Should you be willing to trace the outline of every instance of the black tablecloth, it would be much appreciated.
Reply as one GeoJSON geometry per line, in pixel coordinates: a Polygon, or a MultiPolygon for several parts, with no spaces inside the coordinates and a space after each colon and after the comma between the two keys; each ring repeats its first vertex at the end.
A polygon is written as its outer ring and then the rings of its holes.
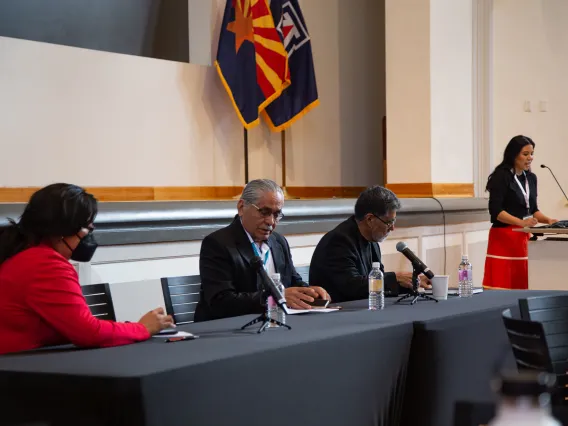
{"type": "Polygon", "coordinates": [[[237,331],[254,316],[233,318],[181,327],[201,336],[198,340],[168,343],[156,338],[140,344],[114,348],[51,353],[45,352],[0,357],[0,384],[5,391],[0,399],[0,409],[15,419],[35,418],[66,420],[75,426],[86,424],[79,419],[92,418],[105,425],[222,425],[229,424],[266,425],[398,425],[402,406],[402,424],[450,426],[454,404],[457,399],[486,399],[490,395],[489,380],[494,364],[507,343],[500,314],[503,309],[516,306],[518,299],[527,296],[527,292],[507,292],[491,291],[466,299],[454,298],[443,302],[420,301],[415,306],[395,305],[390,298],[384,311],[368,312],[365,301],[346,303],[342,312],[287,317],[292,330],[278,329],[256,335],[255,330],[237,331]]]}
{"type": "MultiPolygon", "coordinates": [[[[409,362],[402,422],[403,426],[453,426],[452,418],[454,405],[457,400],[474,400],[491,401],[494,397],[490,387],[490,381],[496,369],[502,366],[516,368],[501,316],[502,311],[507,308],[518,312],[518,299],[552,293],[545,291],[486,291],[466,299],[451,296],[446,302],[420,301],[413,306],[395,304],[396,299],[388,299],[384,314],[393,322],[412,320],[414,327],[414,334],[409,362]]],[[[349,309],[362,308],[366,305],[364,300],[348,304],[349,309]]]]}
{"type": "Polygon", "coordinates": [[[287,317],[292,330],[269,330],[258,336],[255,331],[235,331],[254,316],[241,317],[179,327],[201,336],[198,340],[167,343],[157,338],[145,343],[115,348],[6,356],[0,358],[0,384],[11,392],[0,400],[1,413],[13,413],[18,420],[23,414],[50,413],[48,419],[68,420],[68,424],[80,425],[83,418],[97,418],[101,424],[124,425],[227,425],[231,424],[262,425],[397,425],[403,396],[406,369],[412,336],[412,322],[396,324],[367,310],[345,314],[339,313],[287,317]]]}

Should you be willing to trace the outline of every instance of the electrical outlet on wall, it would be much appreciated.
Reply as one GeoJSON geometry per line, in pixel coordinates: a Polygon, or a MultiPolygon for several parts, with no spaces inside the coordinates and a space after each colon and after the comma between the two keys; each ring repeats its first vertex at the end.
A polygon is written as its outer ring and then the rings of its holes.
{"type": "Polygon", "coordinates": [[[523,108],[524,112],[531,112],[531,102],[527,100],[523,102],[525,103],[524,104],[523,108]]]}
{"type": "Polygon", "coordinates": [[[539,111],[542,112],[547,112],[548,110],[548,102],[546,101],[540,101],[539,104],[539,111]]]}

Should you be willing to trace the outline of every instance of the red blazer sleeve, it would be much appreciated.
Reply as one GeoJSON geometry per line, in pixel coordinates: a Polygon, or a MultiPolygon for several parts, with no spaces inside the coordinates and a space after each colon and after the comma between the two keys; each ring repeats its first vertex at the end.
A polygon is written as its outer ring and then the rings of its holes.
{"type": "Polygon", "coordinates": [[[146,340],[150,337],[149,333],[143,325],[138,323],[122,323],[98,319],[92,315],[81,290],[76,271],[69,262],[55,253],[46,259],[41,261],[36,270],[34,281],[30,286],[26,295],[28,305],[59,333],[75,345],[83,347],[103,347],[118,346],[146,340]]]}

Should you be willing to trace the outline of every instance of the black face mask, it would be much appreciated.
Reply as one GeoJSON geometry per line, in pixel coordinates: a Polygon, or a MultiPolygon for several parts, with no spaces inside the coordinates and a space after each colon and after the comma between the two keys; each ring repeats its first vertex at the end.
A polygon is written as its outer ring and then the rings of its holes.
{"type": "Polygon", "coordinates": [[[76,248],[72,251],[71,260],[79,262],[89,262],[92,258],[98,246],[98,244],[95,239],[92,233],[90,233],[82,238],[76,248]]]}

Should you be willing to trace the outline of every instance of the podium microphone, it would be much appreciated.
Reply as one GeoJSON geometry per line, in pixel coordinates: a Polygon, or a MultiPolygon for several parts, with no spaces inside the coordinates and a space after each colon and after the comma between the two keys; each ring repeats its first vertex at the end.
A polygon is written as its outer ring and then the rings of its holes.
{"type": "Polygon", "coordinates": [[[267,274],[262,261],[259,256],[254,256],[251,262],[251,265],[257,272],[259,274],[264,287],[280,308],[281,307],[285,312],[289,312],[287,310],[286,301],[284,296],[276,286],[272,280],[267,274]]]}
{"type": "Polygon", "coordinates": [[[568,197],[564,191],[562,187],[556,178],[554,174],[551,169],[547,166],[543,164],[540,165],[541,168],[545,168],[549,170],[556,182],[558,186],[562,192],[567,201],[568,201],[568,197]]]}
{"type": "Polygon", "coordinates": [[[405,256],[412,264],[414,269],[419,273],[423,273],[428,279],[432,279],[434,277],[434,273],[409,249],[406,243],[401,241],[396,244],[396,250],[405,256]]]}

